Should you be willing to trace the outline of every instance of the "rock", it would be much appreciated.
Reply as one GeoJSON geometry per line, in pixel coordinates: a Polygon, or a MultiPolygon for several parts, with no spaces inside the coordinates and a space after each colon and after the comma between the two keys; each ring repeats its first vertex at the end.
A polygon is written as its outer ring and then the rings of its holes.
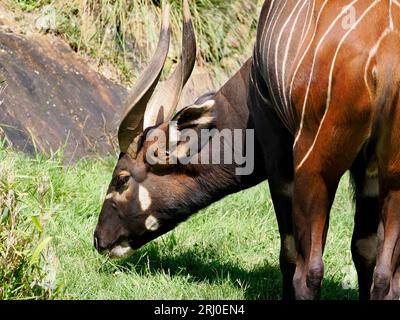
{"type": "Polygon", "coordinates": [[[86,62],[75,53],[61,40],[52,36],[43,36],[39,35],[28,37],[21,35],[5,33],[0,33],[0,78],[5,79],[8,84],[1,97],[2,103],[0,107],[0,126],[8,139],[18,149],[31,154],[36,151],[48,153],[64,147],[66,160],[70,160],[93,154],[105,154],[114,151],[116,132],[123,100],[127,93],[125,88],[113,83],[89,68],[86,62]]]}

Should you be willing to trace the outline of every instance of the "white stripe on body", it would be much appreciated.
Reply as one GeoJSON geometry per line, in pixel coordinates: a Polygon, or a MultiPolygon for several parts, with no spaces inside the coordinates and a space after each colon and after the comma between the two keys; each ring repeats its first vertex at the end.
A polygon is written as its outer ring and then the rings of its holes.
{"type": "Polygon", "coordinates": [[[375,0],[363,13],[358,19],[345,34],[339,43],[334,56],[329,75],[328,94],[325,111],[323,117],[321,121],[316,135],[314,139],[313,143],[303,159],[300,163],[296,168],[296,171],[301,168],[301,167],[305,162],[310,155],[315,145],[329,109],[331,103],[332,95],[332,87],[333,73],[337,57],[340,50],[343,44],[348,37],[356,28],[361,22],[364,18],[381,0],[375,0]]]}

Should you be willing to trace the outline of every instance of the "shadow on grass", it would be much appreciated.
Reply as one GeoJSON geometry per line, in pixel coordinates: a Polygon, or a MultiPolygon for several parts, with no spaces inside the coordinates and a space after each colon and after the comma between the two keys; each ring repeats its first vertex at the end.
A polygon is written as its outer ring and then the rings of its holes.
{"type": "MultiPolygon", "coordinates": [[[[105,266],[101,271],[106,273],[115,272],[115,267],[118,271],[127,272],[134,272],[142,276],[155,275],[162,273],[167,274],[172,277],[176,276],[185,277],[190,281],[195,282],[204,282],[213,284],[223,283],[228,281],[231,285],[243,290],[245,299],[252,300],[260,299],[265,300],[274,300],[281,299],[281,274],[278,266],[272,266],[266,263],[249,270],[245,268],[238,262],[220,262],[224,260],[218,256],[218,252],[212,249],[205,251],[195,249],[176,254],[168,254],[164,253],[156,246],[148,246],[144,251],[142,250],[131,258],[112,265],[105,266]]],[[[358,294],[356,290],[350,289],[344,289],[341,284],[330,279],[325,278],[323,284],[321,298],[340,300],[357,299],[358,294]]]]}

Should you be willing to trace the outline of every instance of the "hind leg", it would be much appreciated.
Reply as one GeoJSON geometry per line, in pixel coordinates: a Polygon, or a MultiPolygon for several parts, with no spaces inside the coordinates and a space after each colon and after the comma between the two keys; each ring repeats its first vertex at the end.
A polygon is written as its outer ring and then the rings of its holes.
{"type": "MultiPolygon", "coordinates": [[[[261,99],[255,87],[251,86],[250,90],[252,90],[250,95],[254,100],[251,104],[251,116],[255,126],[259,129],[256,130],[257,138],[263,142],[261,146],[264,157],[264,162],[267,174],[272,199],[279,228],[281,244],[280,254],[279,258],[283,284],[282,297],[285,300],[294,298],[293,277],[295,271],[297,254],[294,235],[292,211],[293,171],[293,136],[290,134],[277,116],[276,112],[270,103],[267,103],[265,98],[261,99]]],[[[258,84],[264,87],[264,92],[268,91],[263,82],[258,84]]],[[[253,72],[257,72],[256,68],[253,72]]]]}
{"type": "Polygon", "coordinates": [[[358,274],[359,292],[359,297],[362,301],[370,299],[370,292],[376,260],[377,248],[377,232],[379,220],[379,184],[376,167],[374,161],[370,162],[368,166],[361,153],[353,165],[351,169],[352,176],[354,180],[356,189],[356,203],[355,222],[352,240],[351,248],[353,260],[358,274]]]}
{"type": "Polygon", "coordinates": [[[292,208],[291,183],[283,183],[284,180],[280,179],[276,180],[271,178],[269,182],[271,193],[279,228],[281,244],[279,262],[280,260],[280,267],[282,275],[282,281],[283,285],[282,296],[283,300],[290,300],[294,299],[293,277],[295,272],[297,251],[296,250],[293,227],[292,208]]]}
{"type": "MultiPolygon", "coordinates": [[[[273,161],[271,158],[269,173],[269,177],[268,181],[279,229],[281,244],[279,259],[283,285],[282,296],[283,300],[294,299],[293,276],[295,271],[297,254],[294,236],[293,220],[292,215],[293,172],[292,141],[292,137],[282,133],[274,137],[274,142],[280,146],[275,148],[273,161]]],[[[274,135],[270,134],[270,138],[274,135]]]]}
{"type": "Polygon", "coordinates": [[[309,170],[302,172],[296,172],[293,203],[293,209],[298,253],[296,261],[296,268],[293,281],[295,290],[296,299],[319,299],[321,284],[324,272],[324,267],[322,258],[325,246],[329,222],[329,213],[340,177],[340,174],[333,180],[326,181],[324,176],[317,172],[313,171],[309,170]]]}
{"type": "Polygon", "coordinates": [[[306,131],[300,135],[294,150],[295,173],[293,203],[293,214],[295,226],[298,253],[294,278],[294,283],[296,298],[301,299],[315,299],[319,297],[324,268],[322,256],[324,251],[329,222],[329,215],[339,181],[342,176],[353,164],[365,139],[365,133],[368,129],[362,123],[357,126],[355,124],[343,125],[342,119],[334,113],[330,118],[328,114],[318,136],[314,139],[314,143],[310,144],[308,137],[313,137],[312,133],[308,135],[306,131]]]}
{"type": "Polygon", "coordinates": [[[360,300],[368,300],[370,297],[370,290],[372,283],[372,278],[376,262],[377,246],[377,227],[378,223],[377,212],[378,202],[377,198],[365,198],[361,197],[356,200],[355,226],[353,234],[351,247],[353,260],[358,274],[359,292],[359,296],[360,300]]]}
{"type": "Polygon", "coordinates": [[[371,299],[398,299],[400,295],[399,289],[400,265],[400,187],[387,192],[384,197],[381,216],[378,231],[378,252],[376,268],[374,274],[371,295],[371,299]]]}
{"type": "Polygon", "coordinates": [[[379,137],[376,147],[376,151],[379,167],[379,182],[381,204],[380,219],[378,230],[378,251],[376,267],[373,278],[373,282],[371,294],[371,299],[398,299],[400,296],[399,288],[400,244],[400,131],[398,130],[400,123],[400,102],[397,102],[385,111],[382,116],[381,123],[386,125],[379,131],[379,137]]]}

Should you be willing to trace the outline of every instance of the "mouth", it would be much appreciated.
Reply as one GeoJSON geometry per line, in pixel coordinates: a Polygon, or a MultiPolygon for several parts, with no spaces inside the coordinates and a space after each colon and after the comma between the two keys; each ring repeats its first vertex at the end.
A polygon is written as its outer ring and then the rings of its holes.
{"type": "Polygon", "coordinates": [[[119,244],[114,246],[113,248],[109,250],[108,255],[111,259],[120,259],[127,258],[133,254],[135,252],[134,251],[131,247],[128,242],[123,242],[119,244]]]}

